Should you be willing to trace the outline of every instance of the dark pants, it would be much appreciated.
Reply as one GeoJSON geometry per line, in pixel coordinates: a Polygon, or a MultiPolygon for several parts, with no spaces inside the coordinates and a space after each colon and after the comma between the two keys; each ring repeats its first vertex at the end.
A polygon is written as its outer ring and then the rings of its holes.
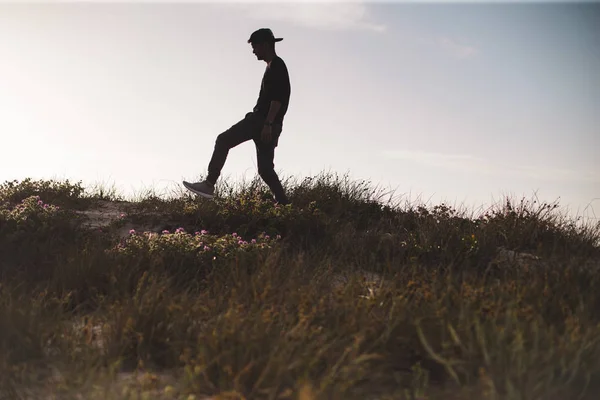
{"type": "Polygon", "coordinates": [[[277,146],[279,137],[282,130],[282,125],[272,125],[272,137],[270,141],[266,143],[261,139],[261,134],[264,122],[264,118],[249,112],[243,119],[218,136],[216,140],[212,157],[208,167],[208,173],[207,180],[214,184],[219,177],[222,169],[224,165],[230,149],[240,144],[249,140],[253,140],[255,144],[257,155],[258,172],[260,176],[269,187],[277,202],[283,204],[288,204],[288,200],[278,176],[274,169],[274,151],[277,146]]]}

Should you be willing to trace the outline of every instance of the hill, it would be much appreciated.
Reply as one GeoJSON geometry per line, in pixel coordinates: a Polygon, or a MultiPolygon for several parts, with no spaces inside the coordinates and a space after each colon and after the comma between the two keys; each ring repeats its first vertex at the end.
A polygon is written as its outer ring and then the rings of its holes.
{"type": "Polygon", "coordinates": [[[3,183],[0,193],[0,398],[197,399],[207,398],[238,399],[593,399],[600,393],[600,225],[583,224],[561,214],[558,204],[508,199],[478,215],[446,205],[394,204],[367,183],[327,174],[287,185],[293,206],[275,206],[259,180],[237,188],[223,184],[214,201],[205,201],[182,192],[166,198],[149,193],[130,201],[103,187],[88,192],[81,183],[24,180],[3,183]]]}

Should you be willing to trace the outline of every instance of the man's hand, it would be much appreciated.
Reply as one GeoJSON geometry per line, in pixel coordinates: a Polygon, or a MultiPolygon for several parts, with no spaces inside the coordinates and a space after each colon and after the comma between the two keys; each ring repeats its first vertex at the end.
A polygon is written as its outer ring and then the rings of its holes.
{"type": "MultiPolygon", "coordinates": [[[[271,101],[269,110],[268,114],[266,118],[266,122],[271,121],[271,122],[275,120],[275,117],[279,111],[281,107],[281,102],[277,101],[271,101]]],[[[261,133],[261,137],[264,142],[270,142],[272,138],[272,127],[265,124],[261,133]]]]}
{"type": "Polygon", "coordinates": [[[261,134],[261,139],[266,143],[270,142],[272,138],[272,130],[271,126],[268,125],[264,125],[261,134]]]}

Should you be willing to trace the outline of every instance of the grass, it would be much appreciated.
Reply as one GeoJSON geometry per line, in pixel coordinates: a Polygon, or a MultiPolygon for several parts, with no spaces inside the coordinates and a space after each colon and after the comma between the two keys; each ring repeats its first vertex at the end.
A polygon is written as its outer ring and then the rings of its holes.
{"type": "Polygon", "coordinates": [[[500,399],[596,399],[600,391],[600,276],[600,226],[571,219],[561,213],[559,204],[507,199],[478,215],[443,204],[431,206],[396,203],[388,194],[366,183],[327,173],[298,182],[286,181],[293,206],[274,206],[264,186],[258,179],[235,186],[223,181],[214,201],[203,201],[182,191],[161,197],[150,191],[128,202],[113,189],[97,187],[87,191],[80,183],[29,180],[5,182],[0,191],[0,398],[173,399],[500,399]],[[125,209],[123,216],[104,229],[90,228],[82,212],[119,201],[125,209]],[[124,238],[117,233],[126,226],[135,228],[124,238]],[[153,234],[134,227],[155,226],[153,234]]]}

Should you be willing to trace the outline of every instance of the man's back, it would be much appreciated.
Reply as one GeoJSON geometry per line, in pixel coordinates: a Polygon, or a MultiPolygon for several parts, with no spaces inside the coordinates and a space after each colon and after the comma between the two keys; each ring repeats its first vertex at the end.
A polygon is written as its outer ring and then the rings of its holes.
{"type": "Polygon", "coordinates": [[[291,91],[291,86],[287,67],[283,59],[276,55],[272,60],[265,70],[262,81],[258,99],[253,111],[262,117],[266,117],[269,111],[271,101],[280,101],[281,107],[275,119],[275,122],[282,123],[288,108],[291,91]]]}

